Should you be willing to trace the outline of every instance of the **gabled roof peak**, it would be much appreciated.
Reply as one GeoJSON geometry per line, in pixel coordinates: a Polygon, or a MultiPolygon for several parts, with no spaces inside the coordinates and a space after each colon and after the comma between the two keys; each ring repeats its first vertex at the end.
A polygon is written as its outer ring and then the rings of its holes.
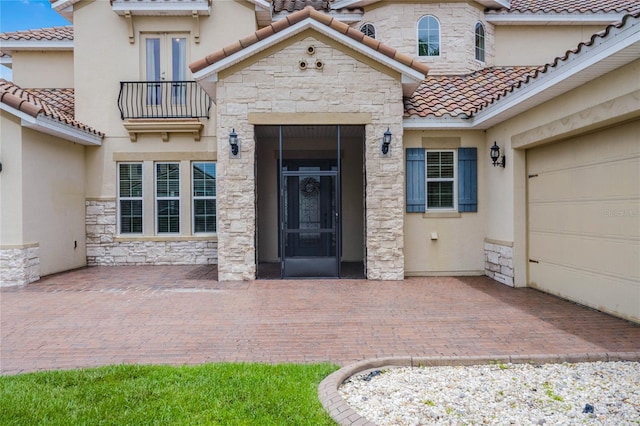
{"type": "Polygon", "coordinates": [[[390,47],[368,36],[331,16],[317,10],[312,6],[307,6],[302,10],[298,11],[257,31],[253,34],[208,56],[191,64],[190,68],[193,73],[200,71],[257,43],[267,39],[309,18],[361,44],[390,58],[407,67],[426,75],[430,71],[428,67],[409,56],[405,55],[390,47]]]}

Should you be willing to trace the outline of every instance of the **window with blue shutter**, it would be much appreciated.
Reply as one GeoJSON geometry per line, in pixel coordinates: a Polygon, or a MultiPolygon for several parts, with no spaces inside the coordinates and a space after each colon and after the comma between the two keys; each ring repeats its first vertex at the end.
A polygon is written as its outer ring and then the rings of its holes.
{"type": "Polygon", "coordinates": [[[406,150],[406,210],[408,213],[425,212],[425,150],[422,148],[410,148],[406,150]]]}
{"type": "MultiPolygon", "coordinates": [[[[452,151],[429,151],[431,164],[429,177],[426,176],[427,162],[426,152],[424,148],[408,148],[406,152],[406,212],[411,213],[423,213],[432,207],[435,211],[453,207],[452,200],[446,196],[453,194],[450,187],[451,176],[455,175],[450,170],[442,168],[449,165],[451,158],[444,154],[450,153],[452,151]],[[427,206],[427,195],[429,199],[429,203],[431,207],[427,206]],[[428,180],[431,184],[427,191],[428,180]]],[[[477,212],[477,148],[465,148],[457,149],[457,206],[459,212],[477,212]]]]}
{"type": "Polygon", "coordinates": [[[477,212],[477,148],[458,148],[458,212],[477,212]]]}

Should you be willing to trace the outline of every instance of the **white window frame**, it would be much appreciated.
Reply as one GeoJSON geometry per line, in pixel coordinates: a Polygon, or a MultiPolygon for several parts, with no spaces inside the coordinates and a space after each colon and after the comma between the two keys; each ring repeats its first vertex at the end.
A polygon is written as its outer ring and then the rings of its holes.
{"type": "Polygon", "coordinates": [[[360,26],[360,32],[374,39],[377,39],[377,29],[373,23],[367,22],[360,26]],[[373,36],[372,37],[369,33],[372,31],[365,31],[365,27],[366,29],[367,27],[371,28],[373,32],[373,36]]]}
{"type": "Polygon", "coordinates": [[[418,57],[423,58],[439,58],[442,54],[442,26],[440,20],[436,16],[432,15],[424,15],[418,20],[416,28],[416,46],[417,50],[416,53],[418,57]],[[427,18],[433,18],[438,26],[438,55],[420,55],[420,23],[427,18]]]}
{"type": "Polygon", "coordinates": [[[117,162],[117,213],[118,235],[143,235],[144,233],[144,162],[117,162]],[[141,169],[141,197],[122,197],[120,190],[120,182],[121,178],[120,169],[121,165],[139,165],[141,169]],[[123,233],[122,230],[121,201],[140,201],[142,205],[142,228],[140,232],[129,232],[123,233]]]}
{"type": "Polygon", "coordinates": [[[457,211],[458,207],[458,163],[457,158],[458,154],[456,149],[427,149],[425,152],[425,207],[425,211],[457,211]],[[429,178],[428,157],[429,152],[439,152],[437,153],[449,152],[453,153],[453,178],[429,178]],[[429,182],[452,182],[453,190],[453,205],[450,207],[429,207],[429,182]]]}
{"type": "Polygon", "coordinates": [[[477,61],[484,63],[486,62],[486,29],[482,22],[478,21],[475,26],[474,31],[474,56],[477,61]],[[478,28],[482,28],[482,46],[481,49],[478,45],[479,37],[478,28]],[[480,52],[482,57],[483,58],[478,58],[480,52]]]}
{"type": "Polygon", "coordinates": [[[155,225],[156,235],[181,235],[182,207],[182,202],[181,197],[182,193],[181,182],[181,163],[177,161],[166,161],[162,162],[154,162],[154,196],[155,218],[155,225]],[[178,165],[178,196],[170,196],[158,197],[158,165],[178,165]],[[178,232],[160,232],[159,227],[159,214],[158,201],[175,201],[178,201],[178,232]]]}
{"type": "Polygon", "coordinates": [[[217,163],[214,161],[192,161],[190,166],[191,168],[191,207],[192,211],[191,218],[191,227],[192,235],[209,235],[216,234],[218,229],[217,224],[218,214],[217,191],[217,163]],[[215,191],[216,195],[212,196],[196,196],[194,193],[195,186],[194,179],[195,174],[194,171],[194,166],[197,164],[214,164],[216,168],[216,189],[215,191]],[[196,224],[196,213],[195,204],[196,200],[216,200],[216,215],[215,232],[197,232],[195,228],[196,224]]]}

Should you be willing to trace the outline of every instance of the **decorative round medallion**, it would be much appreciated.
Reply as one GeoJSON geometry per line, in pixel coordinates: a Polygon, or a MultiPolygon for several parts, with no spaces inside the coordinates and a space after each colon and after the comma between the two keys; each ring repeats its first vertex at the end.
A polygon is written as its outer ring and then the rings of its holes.
{"type": "Polygon", "coordinates": [[[301,181],[300,185],[300,189],[303,195],[309,197],[314,196],[319,193],[320,186],[319,181],[312,177],[307,177],[301,181]]]}

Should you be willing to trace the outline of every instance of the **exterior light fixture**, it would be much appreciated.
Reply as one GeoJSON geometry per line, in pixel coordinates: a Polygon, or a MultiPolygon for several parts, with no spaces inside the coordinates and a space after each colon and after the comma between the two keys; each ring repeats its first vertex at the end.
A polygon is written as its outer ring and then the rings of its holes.
{"type": "Polygon", "coordinates": [[[384,155],[388,154],[389,150],[389,148],[392,138],[392,132],[391,134],[389,127],[384,134],[383,137],[381,150],[384,155]]]}
{"type": "Polygon", "coordinates": [[[235,128],[233,128],[231,133],[229,135],[229,141],[231,152],[233,156],[237,156],[239,152],[238,137],[237,133],[235,132],[235,128]]]}
{"type": "Polygon", "coordinates": [[[496,142],[494,140],[494,143],[490,151],[490,155],[492,162],[493,166],[499,166],[503,168],[504,168],[506,164],[506,160],[504,154],[500,159],[500,149],[496,142]]]}

